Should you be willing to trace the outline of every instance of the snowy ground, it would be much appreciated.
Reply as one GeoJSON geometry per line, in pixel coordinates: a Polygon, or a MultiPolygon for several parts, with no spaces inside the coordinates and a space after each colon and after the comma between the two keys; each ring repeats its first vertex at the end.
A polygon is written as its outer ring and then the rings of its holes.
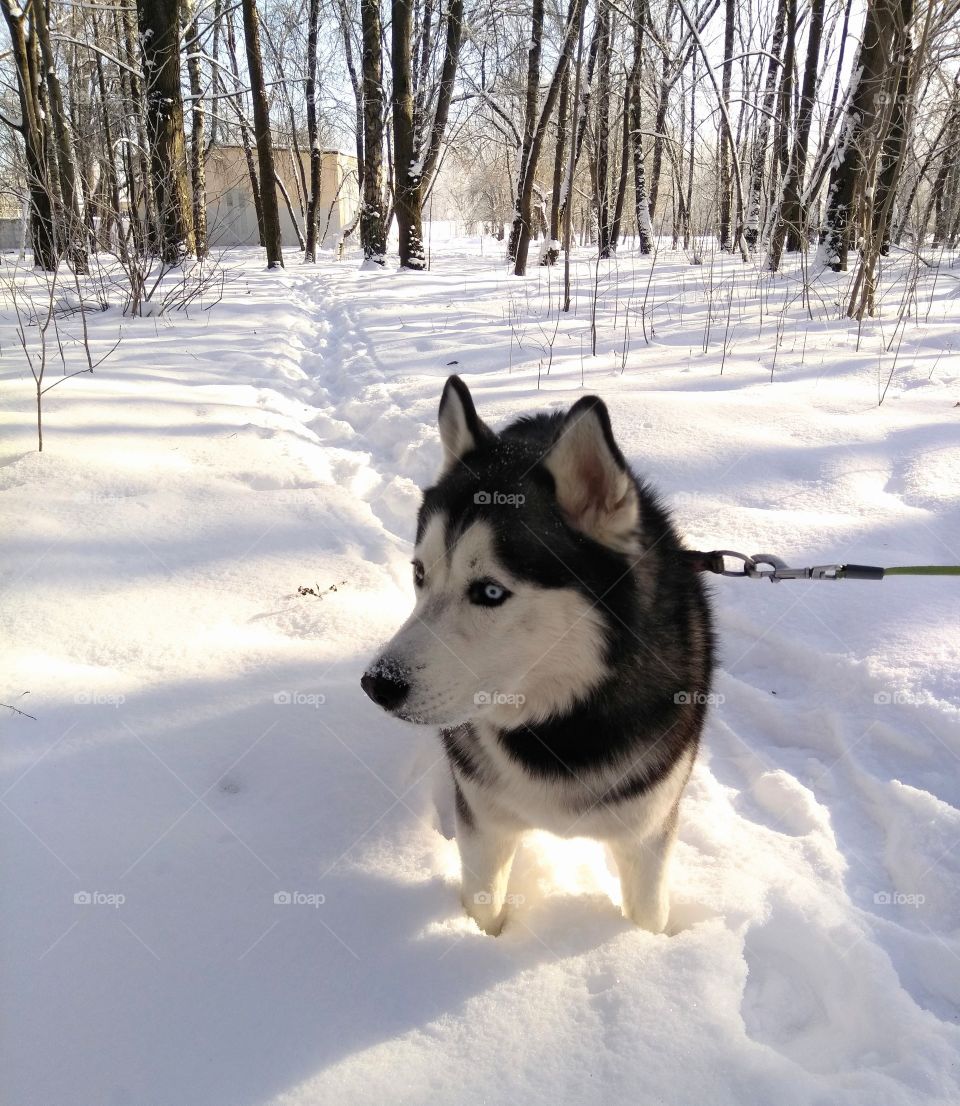
{"type": "MultiPolygon", "coordinates": [[[[360,272],[352,261],[264,274],[253,256],[234,257],[223,303],[168,317],[124,321],[121,346],[96,374],[68,381],[47,396],[45,452],[35,453],[30,388],[6,307],[1,307],[3,588],[0,600],[0,698],[37,718],[3,713],[3,1034],[0,1100],[13,1106],[284,1106],[384,1103],[949,1104],[960,1098],[960,588],[950,580],[778,584],[722,579],[714,587],[723,655],[716,707],[684,805],[672,881],[672,936],[649,936],[621,920],[614,879],[598,845],[534,837],[519,855],[511,890],[523,900],[500,939],[486,938],[460,913],[446,779],[434,736],[386,719],[359,692],[361,666],[410,608],[410,542],[418,491],[439,463],[434,413],[444,377],[463,374],[490,422],[597,391],[607,399],[626,456],[667,495],[692,546],[776,552],[797,563],[960,563],[959,266],[923,271],[909,321],[896,326],[903,285],[891,282],[882,318],[862,327],[837,319],[841,285],[815,281],[808,310],[799,273],[772,279],[727,258],[696,266],[665,250],[657,259],[577,266],[575,314],[556,325],[557,274],[508,278],[492,242],[438,246],[429,275],[360,272]],[[598,356],[591,356],[591,291],[598,282],[598,356]]],[[[122,320],[115,308],[90,320],[95,348],[110,349],[122,320]]]]}

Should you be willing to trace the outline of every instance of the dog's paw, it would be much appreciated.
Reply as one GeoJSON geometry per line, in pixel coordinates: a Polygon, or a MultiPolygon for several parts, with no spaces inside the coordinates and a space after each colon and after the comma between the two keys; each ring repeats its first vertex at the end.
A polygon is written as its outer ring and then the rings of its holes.
{"type": "Polygon", "coordinates": [[[473,919],[481,931],[490,936],[496,937],[500,935],[506,920],[506,908],[495,909],[490,901],[483,901],[489,897],[482,895],[477,895],[470,899],[464,896],[462,902],[467,915],[473,919]]]}
{"type": "Polygon", "coordinates": [[[665,903],[658,903],[628,908],[624,906],[623,911],[624,917],[638,927],[655,934],[663,933],[667,928],[669,916],[669,905],[665,903]]]}

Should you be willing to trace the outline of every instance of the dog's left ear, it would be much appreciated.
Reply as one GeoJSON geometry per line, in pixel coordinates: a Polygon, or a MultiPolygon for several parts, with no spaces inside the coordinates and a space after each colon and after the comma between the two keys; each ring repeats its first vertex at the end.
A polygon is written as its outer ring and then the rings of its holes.
{"type": "Polygon", "coordinates": [[[558,503],[569,524],[602,544],[626,552],[633,551],[637,545],[637,531],[640,521],[640,506],[636,485],[627,468],[626,462],[614,439],[607,409],[600,397],[588,396],[578,401],[567,414],[558,437],[543,460],[545,466],[554,478],[558,503]]]}
{"type": "Polygon", "coordinates": [[[468,453],[477,447],[485,439],[493,436],[492,432],[482,421],[477,414],[470,391],[459,376],[453,375],[447,379],[441,398],[438,417],[440,436],[444,452],[441,475],[451,470],[468,453]]]}

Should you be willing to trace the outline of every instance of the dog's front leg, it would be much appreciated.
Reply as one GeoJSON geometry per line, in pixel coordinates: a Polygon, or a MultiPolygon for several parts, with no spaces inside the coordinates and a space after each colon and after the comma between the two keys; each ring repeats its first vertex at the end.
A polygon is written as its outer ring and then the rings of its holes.
{"type": "Polygon", "coordinates": [[[492,822],[481,822],[472,812],[468,820],[458,810],[456,836],[461,859],[462,875],[461,899],[465,910],[486,934],[498,936],[506,919],[504,905],[510,871],[520,837],[518,832],[492,822]]]}
{"type": "Polygon", "coordinates": [[[666,928],[669,912],[669,897],[667,875],[676,829],[675,819],[671,819],[665,826],[650,836],[617,838],[608,842],[617,867],[621,886],[624,915],[638,926],[654,933],[660,933],[666,928]]]}

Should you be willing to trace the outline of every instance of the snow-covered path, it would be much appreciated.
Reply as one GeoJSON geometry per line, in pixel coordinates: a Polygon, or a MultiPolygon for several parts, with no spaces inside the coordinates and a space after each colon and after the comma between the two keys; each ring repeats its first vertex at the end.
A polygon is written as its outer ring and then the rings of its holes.
{"type": "MultiPolygon", "coordinates": [[[[321,1103],[602,1103],[950,1104],[960,1099],[960,726],[960,591],[951,581],[716,583],[723,664],[704,751],[685,799],[673,878],[672,937],[642,934],[620,918],[614,880],[597,845],[535,837],[519,855],[511,890],[523,900],[500,940],[484,937],[460,914],[445,771],[434,738],[384,718],[358,691],[363,662],[407,613],[413,512],[438,460],[434,410],[446,374],[464,374],[490,422],[597,391],[607,398],[625,454],[666,494],[692,546],[770,550],[806,563],[960,562],[959,358],[949,345],[959,317],[949,280],[930,293],[933,314],[905,337],[895,389],[876,407],[879,332],[856,336],[847,324],[792,321],[774,351],[774,323],[748,319],[699,353],[704,312],[688,266],[666,267],[653,344],[607,325],[592,359],[585,311],[555,332],[543,277],[513,282],[492,262],[448,253],[429,274],[368,273],[332,263],[275,275],[240,269],[222,306],[184,318],[137,321],[105,369],[52,392],[44,454],[33,453],[29,394],[18,371],[0,381],[11,420],[0,475],[6,538],[0,611],[0,699],[37,717],[3,716],[4,987],[0,1100],[21,1106],[297,1106],[321,1103]]],[[[646,277],[609,274],[605,319],[646,277]]]]}

